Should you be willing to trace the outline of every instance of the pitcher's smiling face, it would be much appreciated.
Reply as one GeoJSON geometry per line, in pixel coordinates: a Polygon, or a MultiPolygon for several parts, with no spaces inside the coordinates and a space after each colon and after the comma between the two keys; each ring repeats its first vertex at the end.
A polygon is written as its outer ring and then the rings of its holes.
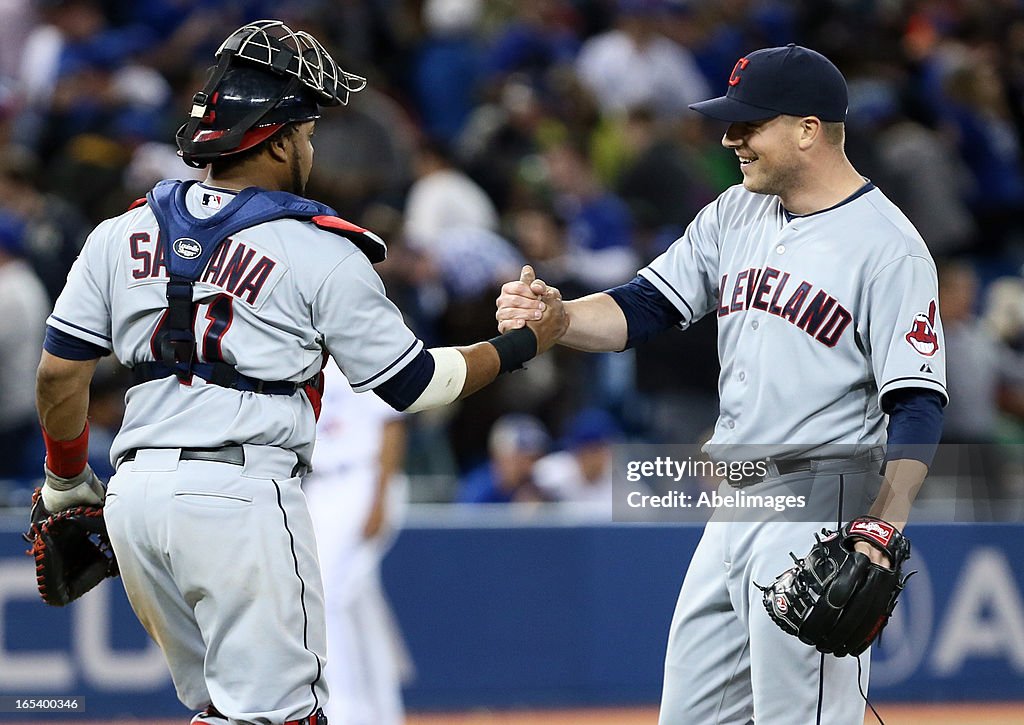
{"type": "Polygon", "coordinates": [[[749,122],[734,122],[729,126],[722,139],[723,146],[735,152],[739,161],[745,188],[753,192],[765,194],[775,194],[784,198],[798,183],[800,118],[780,115],[769,119],[749,122]]]}

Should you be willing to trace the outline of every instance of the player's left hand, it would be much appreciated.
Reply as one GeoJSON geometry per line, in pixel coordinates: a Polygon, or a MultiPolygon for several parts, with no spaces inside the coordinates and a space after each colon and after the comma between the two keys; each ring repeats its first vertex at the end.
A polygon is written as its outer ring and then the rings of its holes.
{"type": "Polygon", "coordinates": [[[913,572],[903,575],[902,566],[910,556],[910,544],[897,527],[883,520],[863,515],[836,531],[824,531],[804,558],[793,557],[795,565],[781,574],[769,585],[759,587],[763,593],[763,603],[769,615],[782,629],[822,652],[838,656],[859,655],[868,648],[888,622],[899,595],[913,572]]]}
{"type": "Polygon", "coordinates": [[[858,541],[854,547],[855,551],[859,552],[867,556],[872,563],[887,568],[891,568],[891,562],[889,556],[882,550],[873,545],[863,541],[858,541]]]}
{"type": "Polygon", "coordinates": [[[44,472],[45,480],[41,490],[41,499],[48,513],[55,513],[78,505],[102,506],[105,498],[106,490],[104,484],[95,474],[87,463],[84,468],[78,475],[68,478],[64,478],[57,475],[44,465],[44,472]]]}
{"type": "Polygon", "coordinates": [[[104,578],[118,575],[118,567],[105,526],[102,506],[90,503],[75,505],[51,513],[44,504],[42,489],[37,489],[33,496],[29,530],[22,536],[32,547],[26,552],[35,559],[37,586],[41,597],[48,605],[64,606],[98,585],[104,578]]]}

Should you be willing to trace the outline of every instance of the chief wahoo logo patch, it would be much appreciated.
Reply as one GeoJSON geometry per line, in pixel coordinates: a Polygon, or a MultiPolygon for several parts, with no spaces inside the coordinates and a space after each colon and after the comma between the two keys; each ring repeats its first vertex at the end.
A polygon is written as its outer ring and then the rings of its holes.
{"type": "Polygon", "coordinates": [[[910,331],[905,334],[906,341],[921,355],[927,357],[933,356],[939,349],[938,339],[934,327],[937,305],[934,299],[930,302],[927,314],[923,313],[915,313],[910,331]]]}

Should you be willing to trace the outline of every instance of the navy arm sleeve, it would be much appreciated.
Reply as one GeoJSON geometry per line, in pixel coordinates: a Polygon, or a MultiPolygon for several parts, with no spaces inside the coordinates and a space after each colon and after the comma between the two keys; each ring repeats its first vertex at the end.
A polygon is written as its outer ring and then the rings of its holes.
{"type": "Polygon", "coordinates": [[[627,283],[605,291],[621,307],[627,322],[627,342],[624,349],[628,349],[645,342],[657,334],[682,322],[682,314],[656,287],[643,277],[638,276],[627,283]]]}
{"type": "Polygon", "coordinates": [[[944,397],[936,391],[920,388],[904,388],[890,392],[883,397],[883,409],[889,416],[886,461],[904,459],[914,459],[930,465],[941,437],[944,415],[943,411],[944,397]]]}
{"type": "Polygon", "coordinates": [[[63,359],[80,361],[96,359],[107,355],[111,352],[104,348],[74,336],[48,325],[46,329],[43,347],[46,351],[55,356],[63,359]]]}
{"type": "Polygon", "coordinates": [[[435,362],[433,356],[424,349],[403,368],[385,382],[373,388],[373,392],[391,407],[399,411],[403,411],[416,401],[426,388],[433,376],[435,369],[435,362]]]}

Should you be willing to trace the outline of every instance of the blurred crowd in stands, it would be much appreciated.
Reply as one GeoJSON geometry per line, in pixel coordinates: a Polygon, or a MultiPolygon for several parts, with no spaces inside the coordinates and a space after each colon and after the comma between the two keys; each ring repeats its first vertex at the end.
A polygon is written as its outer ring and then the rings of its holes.
{"type": "MultiPolygon", "coordinates": [[[[324,0],[1,0],[0,11],[0,478],[37,477],[42,456],[33,404],[33,382],[45,317],[92,225],[125,209],[160,179],[196,176],[176,155],[173,139],[221,39],[245,21],[275,16],[322,39],[345,69],[369,77],[369,88],[316,124],[316,166],[307,195],[334,206],[342,216],[375,231],[390,243],[389,261],[378,266],[390,294],[427,345],[460,345],[495,335],[493,299],[526,261],[569,299],[624,282],[679,236],[697,211],[740,177],[734,155],[719,146],[723,128],[687,110],[688,103],[721,93],[735,59],[756,48],[798,42],[833,58],[850,82],[847,154],[915,222],[939,264],[951,397],[945,434],[951,442],[1024,442],[1024,1],[1016,0],[324,0]]],[[[603,487],[596,449],[614,440],[697,441],[717,417],[715,320],[704,320],[686,333],[668,332],[644,348],[622,354],[588,355],[560,348],[451,409],[420,416],[412,426],[409,472],[464,480],[434,495],[444,500],[586,499],[585,479],[603,487]],[[505,450],[527,448],[531,465],[501,463],[505,450]]],[[[103,448],[118,425],[126,382],[116,364],[105,364],[97,376],[91,413],[96,472],[110,474],[103,448]]]]}

